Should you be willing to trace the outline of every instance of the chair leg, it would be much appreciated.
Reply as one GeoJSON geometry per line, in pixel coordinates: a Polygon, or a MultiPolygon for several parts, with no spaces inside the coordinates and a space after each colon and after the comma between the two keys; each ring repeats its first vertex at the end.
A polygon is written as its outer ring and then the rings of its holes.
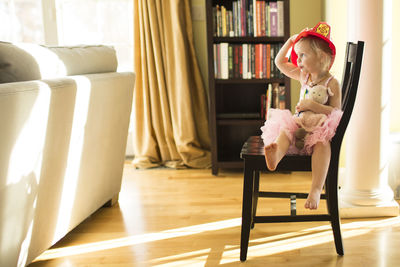
{"type": "Polygon", "coordinates": [[[259,185],[260,173],[259,171],[255,171],[254,176],[254,180],[253,201],[252,218],[251,229],[255,228],[254,227],[254,218],[256,215],[257,206],[258,202],[259,192],[259,185]]]}
{"type": "Polygon", "coordinates": [[[244,174],[243,196],[242,207],[242,220],[241,233],[240,256],[240,260],[245,261],[247,257],[248,246],[249,240],[250,231],[252,220],[252,206],[253,198],[252,193],[253,195],[254,177],[254,171],[246,165],[245,161],[244,174]]]}
{"type": "Polygon", "coordinates": [[[333,232],[334,236],[335,245],[336,249],[338,255],[343,256],[344,254],[343,243],[342,239],[340,226],[340,222],[337,218],[333,218],[331,222],[333,232]]]}
{"type": "MultiPolygon", "coordinates": [[[[326,184],[326,188],[327,202],[329,214],[331,215],[331,224],[333,232],[336,250],[338,255],[344,255],[343,243],[341,234],[341,230],[339,213],[338,202],[338,198],[337,183],[329,183],[329,180],[326,184]]],[[[337,182],[337,177],[336,180],[337,182]]]]}

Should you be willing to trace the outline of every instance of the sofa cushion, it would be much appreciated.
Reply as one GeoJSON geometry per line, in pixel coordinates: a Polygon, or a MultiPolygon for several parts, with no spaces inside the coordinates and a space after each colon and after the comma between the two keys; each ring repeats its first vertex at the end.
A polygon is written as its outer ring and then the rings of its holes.
{"type": "Polygon", "coordinates": [[[34,80],[43,79],[47,79],[69,75],[87,74],[94,73],[115,72],[117,69],[117,63],[116,52],[114,48],[110,46],[100,45],[61,46],[45,46],[41,45],[24,43],[16,44],[4,42],[0,42],[0,83],[34,80]]]}
{"type": "Polygon", "coordinates": [[[114,48],[110,46],[100,45],[83,45],[81,46],[63,46],[55,47],[48,46],[47,48],[54,52],[63,63],[66,69],[66,75],[71,75],[86,74],[95,73],[116,72],[118,63],[117,62],[116,52],[114,48]]]}
{"type": "Polygon", "coordinates": [[[0,83],[14,82],[18,81],[35,80],[41,77],[39,68],[37,63],[34,57],[28,52],[24,49],[18,46],[8,43],[4,42],[0,42],[0,83]]]}

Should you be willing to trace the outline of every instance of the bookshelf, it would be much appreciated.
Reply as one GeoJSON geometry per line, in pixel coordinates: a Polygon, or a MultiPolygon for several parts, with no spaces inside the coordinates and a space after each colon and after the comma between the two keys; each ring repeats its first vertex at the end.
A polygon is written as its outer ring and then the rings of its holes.
{"type": "MultiPolygon", "coordinates": [[[[243,163],[240,157],[241,147],[250,135],[261,135],[260,129],[266,118],[265,107],[268,97],[267,89],[272,87],[279,88],[280,102],[280,107],[285,106],[290,109],[290,79],[281,75],[273,64],[274,56],[289,37],[289,0],[206,0],[208,69],[209,79],[209,118],[211,142],[212,164],[212,173],[217,176],[219,168],[243,168],[243,163]]],[[[274,100],[277,90],[274,90],[274,100]]]]}

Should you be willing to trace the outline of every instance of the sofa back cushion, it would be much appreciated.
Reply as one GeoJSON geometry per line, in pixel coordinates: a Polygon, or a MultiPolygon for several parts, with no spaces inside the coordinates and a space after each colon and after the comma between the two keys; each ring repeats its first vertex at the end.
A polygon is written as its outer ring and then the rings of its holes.
{"type": "Polygon", "coordinates": [[[0,83],[45,79],[73,75],[112,72],[117,70],[117,61],[116,52],[114,48],[110,46],[100,45],[60,46],[48,46],[24,43],[16,44],[4,42],[0,42],[0,83]]]}

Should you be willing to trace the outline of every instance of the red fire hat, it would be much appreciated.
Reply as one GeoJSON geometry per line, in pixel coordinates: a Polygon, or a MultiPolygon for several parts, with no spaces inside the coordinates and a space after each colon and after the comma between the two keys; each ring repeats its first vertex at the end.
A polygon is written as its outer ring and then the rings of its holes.
{"type": "Polygon", "coordinates": [[[328,43],[330,48],[332,52],[332,56],[331,67],[334,61],[336,53],[336,49],[334,44],[332,43],[331,38],[331,27],[325,22],[320,22],[312,29],[303,31],[299,34],[295,40],[292,45],[291,57],[291,61],[293,64],[297,66],[297,59],[298,57],[294,49],[294,46],[301,38],[309,36],[314,36],[319,38],[328,43]]]}

